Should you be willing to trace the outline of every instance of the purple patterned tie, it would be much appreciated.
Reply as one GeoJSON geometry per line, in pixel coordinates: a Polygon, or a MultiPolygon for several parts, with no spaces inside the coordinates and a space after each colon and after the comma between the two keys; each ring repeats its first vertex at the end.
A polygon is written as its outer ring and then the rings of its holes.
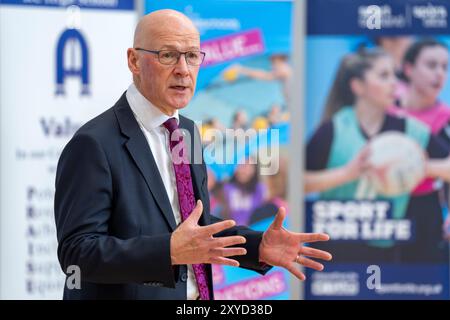
{"type": "MultiPolygon", "coordinates": [[[[178,128],[177,120],[174,118],[170,118],[162,124],[169,132],[169,140],[170,150],[172,154],[172,160],[176,178],[176,184],[182,220],[183,221],[188,217],[195,207],[196,203],[194,195],[189,163],[185,149],[185,145],[180,131],[178,131],[179,135],[175,137],[175,141],[171,140],[173,134],[178,128]],[[177,154],[174,154],[173,150],[176,147],[177,154]]],[[[207,275],[205,264],[193,264],[192,265],[194,272],[201,300],[210,300],[207,275]]]]}

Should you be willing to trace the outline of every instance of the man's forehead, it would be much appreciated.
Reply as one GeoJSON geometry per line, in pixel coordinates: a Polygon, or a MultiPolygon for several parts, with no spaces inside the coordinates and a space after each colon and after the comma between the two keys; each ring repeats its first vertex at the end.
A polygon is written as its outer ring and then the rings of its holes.
{"type": "Polygon", "coordinates": [[[198,33],[174,34],[161,33],[154,37],[152,42],[159,47],[163,47],[171,49],[178,49],[180,48],[189,49],[200,48],[200,39],[198,33]]]}
{"type": "Polygon", "coordinates": [[[162,10],[144,16],[138,24],[135,34],[135,45],[143,46],[148,45],[152,46],[166,44],[169,42],[174,42],[179,46],[182,42],[185,47],[189,42],[191,46],[199,46],[200,41],[199,37],[199,33],[192,21],[180,13],[169,10],[162,10]]]}

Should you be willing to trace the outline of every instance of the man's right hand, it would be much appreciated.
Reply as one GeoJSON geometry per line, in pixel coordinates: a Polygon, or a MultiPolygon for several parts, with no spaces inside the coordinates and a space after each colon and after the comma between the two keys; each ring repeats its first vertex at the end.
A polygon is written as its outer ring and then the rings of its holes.
{"type": "Polygon", "coordinates": [[[241,236],[236,236],[220,237],[214,238],[213,235],[230,228],[236,224],[233,220],[227,220],[206,226],[199,226],[198,223],[203,211],[202,201],[198,200],[195,208],[186,220],[180,224],[176,230],[172,234],[170,244],[172,265],[212,263],[217,264],[235,266],[239,266],[239,262],[233,259],[227,258],[228,257],[247,254],[246,249],[237,247],[227,248],[230,246],[242,244],[246,242],[245,238],[241,236]]]}

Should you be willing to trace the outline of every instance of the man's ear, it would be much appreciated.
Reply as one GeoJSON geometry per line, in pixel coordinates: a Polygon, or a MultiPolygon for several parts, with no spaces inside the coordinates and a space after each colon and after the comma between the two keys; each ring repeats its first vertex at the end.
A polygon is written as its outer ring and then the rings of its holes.
{"type": "Polygon", "coordinates": [[[132,48],[128,48],[127,53],[127,58],[129,70],[135,75],[135,74],[139,74],[138,58],[136,50],[132,48]]]}

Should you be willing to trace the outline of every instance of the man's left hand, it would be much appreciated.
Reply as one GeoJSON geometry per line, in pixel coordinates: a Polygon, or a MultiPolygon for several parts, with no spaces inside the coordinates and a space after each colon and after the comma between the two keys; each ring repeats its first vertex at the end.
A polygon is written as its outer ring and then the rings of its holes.
{"type": "Polygon", "coordinates": [[[306,280],[305,274],[297,268],[296,264],[300,264],[307,267],[320,271],[325,267],[322,264],[305,257],[310,257],[329,261],[333,256],[328,252],[303,246],[303,243],[322,241],[329,241],[329,235],[321,233],[295,233],[285,229],[282,225],[286,215],[285,209],[281,206],[273,222],[270,226],[264,233],[259,249],[259,260],[264,263],[285,268],[299,279],[306,280]]]}

